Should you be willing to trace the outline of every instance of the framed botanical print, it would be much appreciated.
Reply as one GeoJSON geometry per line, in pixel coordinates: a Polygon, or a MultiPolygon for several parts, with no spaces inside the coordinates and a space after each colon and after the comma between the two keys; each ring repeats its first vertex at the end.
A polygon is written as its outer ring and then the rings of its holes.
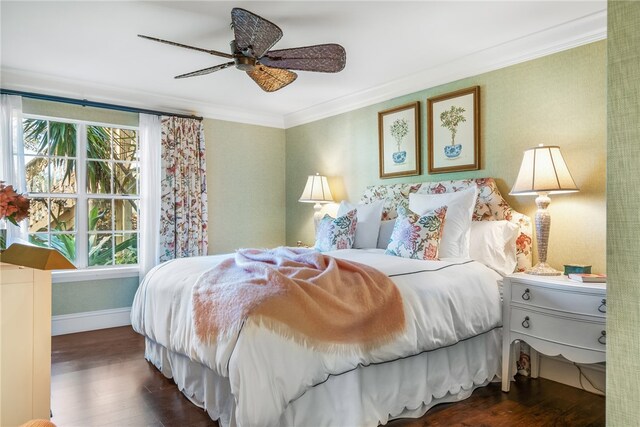
{"type": "Polygon", "coordinates": [[[429,174],[459,171],[476,170],[480,168],[480,90],[479,86],[464,89],[427,99],[428,141],[428,170],[429,174]]]}
{"type": "Polygon", "coordinates": [[[386,178],[417,175],[421,174],[420,135],[420,115],[419,101],[382,111],[378,113],[379,149],[379,169],[381,178],[386,178]]]}

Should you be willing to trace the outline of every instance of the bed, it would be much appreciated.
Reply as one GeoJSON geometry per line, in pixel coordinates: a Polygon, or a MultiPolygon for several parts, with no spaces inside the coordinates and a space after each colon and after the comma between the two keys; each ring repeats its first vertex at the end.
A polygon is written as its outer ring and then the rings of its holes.
{"type": "MultiPolygon", "coordinates": [[[[145,357],[166,376],[173,379],[184,395],[224,426],[375,426],[396,418],[419,417],[435,404],[460,400],[499,376],[501,347],[501,305],[499,284],[502,274],[480,262],[467,258],[446,258],[436,261],[425,261],[386,255],[381,248],[335,250],[324,254],[337,259],[373,266],[391,279],[401,294],[406,323],[404,329],[387,342],[365,349],[339,345],[320,349],[267,328],[259,321],[248,318],[237,332],[210,343],[195,338],[192,294],[194,286],[206,271],[230,259],[234,254],[173,260],[158,266],[148,273],[136,294],[132,310],[132,326],[145,337],[145,357]]],[[[502,221],[517,225],[517,236],[512,243],[517,247],[517,270],[531,265],[531,223],[527,217],[512,210],[501,196],[492,178],[431,183],[380,185],[367,188],[360,202],[383,201],[382,218],[387,221],[395,218],[399,206],[408,207],[411,193],[439,194],[477,187],[477,197],[473,210],[473,221],[502,221]]]]}

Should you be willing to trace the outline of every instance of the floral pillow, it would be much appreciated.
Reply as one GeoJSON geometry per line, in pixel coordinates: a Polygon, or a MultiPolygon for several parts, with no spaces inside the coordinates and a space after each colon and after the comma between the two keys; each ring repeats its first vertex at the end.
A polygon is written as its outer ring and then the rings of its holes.
{"type": "Polygon", "coordinates": [[[397,210],[398,214],[389,244],[385,253],[391,255],[408,258],[426,260],[438,260],[438,251],[447,210],[447,206],[443,206],[423,214],[422,216],[415,213],[400,205],[397,210]]]}
{"type": "Polygon", "coordinates": [[[357,210],[353,209],[345,214],[334,219],[330,216],[326,214],[318,224],[317,228],[315,249],[321,252],[342,249],[348,249],[352,248],[354,242],[357,222],[357,210]]]}

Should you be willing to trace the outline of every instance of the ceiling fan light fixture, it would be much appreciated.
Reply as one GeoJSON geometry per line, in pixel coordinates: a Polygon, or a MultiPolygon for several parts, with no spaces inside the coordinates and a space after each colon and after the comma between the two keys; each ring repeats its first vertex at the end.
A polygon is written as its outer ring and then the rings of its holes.
{"type": "Polygon", "coordinates": [[[288,85],[297,79],[297,74],[288,70],[268,67],[258,63],[253,70],[246,72],[256,83],[262,89],[267,92],[274,92],[288,85]]]}

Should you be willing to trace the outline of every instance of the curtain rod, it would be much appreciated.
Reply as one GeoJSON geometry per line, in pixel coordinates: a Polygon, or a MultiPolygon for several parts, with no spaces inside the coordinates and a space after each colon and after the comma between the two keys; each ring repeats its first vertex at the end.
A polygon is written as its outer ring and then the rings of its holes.
{"type": "Polygon", "coordinates": [[[23,97],[47,101],[51,101],[64,103],[83,106],[84,107],[91,107],[136,113],[142,113],[161,116],[172,116],[193,119],[202,121],[204,119],[198,116],[166,112],[161,111],[144,109],[106,103],[63,97],[27,92],[5,89],[0,89],[0,94],[13,95],[17,95],[23,97]]]}

